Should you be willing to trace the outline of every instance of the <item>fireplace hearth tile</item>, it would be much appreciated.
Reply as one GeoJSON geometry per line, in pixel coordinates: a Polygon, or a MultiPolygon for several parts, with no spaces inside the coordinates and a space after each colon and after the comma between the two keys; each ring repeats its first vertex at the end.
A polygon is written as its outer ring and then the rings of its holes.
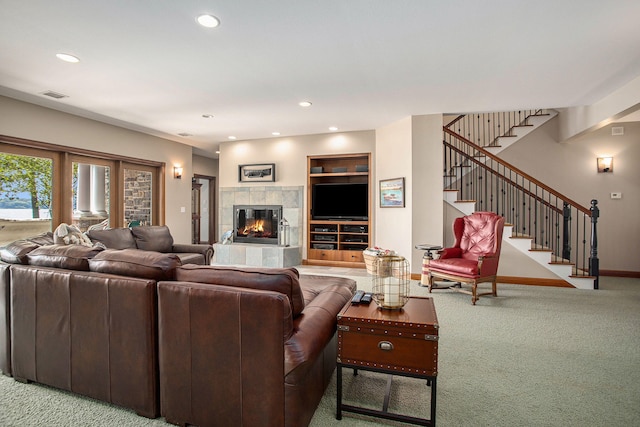
{"type": "Polygon", "coordinates": [[[218,243],[214,244],[215,256],[215,265],[245,265],[255,267],[288,267],[300,265],[302,262],[302,248],[298,246],[283,247],[271,245],[234,243],[229,245],[224,245],[218,243]]]}

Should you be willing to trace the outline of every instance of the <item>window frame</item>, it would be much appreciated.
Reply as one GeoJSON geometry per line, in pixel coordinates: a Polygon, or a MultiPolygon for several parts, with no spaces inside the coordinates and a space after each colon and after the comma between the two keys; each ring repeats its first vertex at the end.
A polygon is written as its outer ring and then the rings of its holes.
{"type": "Polygon", "coordinates": [[[3,135],[0,135],[0,152],[52,159],[53,164],[52,179],[52,207],[51,211],[52,225],[52,232],[61,222],[71,224],[73,220],[72,203],[73,194],[72,185],[72,167],[74,162],[81,163],[88,163],[111,167],[110,216],[110,223],[112,227],[117,227],[124,222],[124,168],[149,171],[153,172],[152,221],[154,225],[165,225],[164,207],[165,203],[165,174],[166,164],[161,162],[78,148],[59,145],[3,135]]]}

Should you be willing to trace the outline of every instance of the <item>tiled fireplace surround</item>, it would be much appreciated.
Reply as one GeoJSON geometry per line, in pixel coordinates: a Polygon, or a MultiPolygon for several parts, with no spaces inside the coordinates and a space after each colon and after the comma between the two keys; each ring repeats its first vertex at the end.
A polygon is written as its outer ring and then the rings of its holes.
{"type": "Polygon", "coordinates": [[[286,248],[268,244],[246,244],[234,243],[230,245],[215,244],[215,260],[216,264],[261,266],[268,267],[286,267],[300,264],[302,259],[304,192],[304,186],[279,187],[273,186],[249,186],[245,187],[228,187],[220,188],[220,209],[219,213],[220,235],[233,228],[233,205],[283,205],[283,216],[288,222],[290,226],[290,246],[286,248]]]}

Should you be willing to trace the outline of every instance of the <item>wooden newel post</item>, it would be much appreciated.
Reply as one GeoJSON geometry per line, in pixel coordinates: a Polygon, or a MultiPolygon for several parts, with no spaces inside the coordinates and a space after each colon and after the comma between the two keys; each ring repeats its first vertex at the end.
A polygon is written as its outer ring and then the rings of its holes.
{"type": "Polygon", "coordinates": [[[591,200],[591,248],[589,260],[589,275],[595,277],[594,285],[594,289],[599,289],[599,263],[597,247],[597,220],[599,216],[599,209],[597,206],[598,201],[594,199],[595,200],[591,200]]]}

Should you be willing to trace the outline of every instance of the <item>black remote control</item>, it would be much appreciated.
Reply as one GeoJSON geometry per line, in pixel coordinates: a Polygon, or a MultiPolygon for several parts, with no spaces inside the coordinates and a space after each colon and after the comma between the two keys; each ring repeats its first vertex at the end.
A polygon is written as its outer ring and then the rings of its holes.
{"type": "Polygon", "coordinates": [[[360,303],[368,305],[372,300],[372,295],[369,291],[362,296],[360,303]]]}
{"type": "Polygon", "coordinates": [[[362,298],[364,295],[364,291],[360,290],[358,290],[353,297],[351,301],[352,304],[356,305],[360,303],[362,298]]]}

